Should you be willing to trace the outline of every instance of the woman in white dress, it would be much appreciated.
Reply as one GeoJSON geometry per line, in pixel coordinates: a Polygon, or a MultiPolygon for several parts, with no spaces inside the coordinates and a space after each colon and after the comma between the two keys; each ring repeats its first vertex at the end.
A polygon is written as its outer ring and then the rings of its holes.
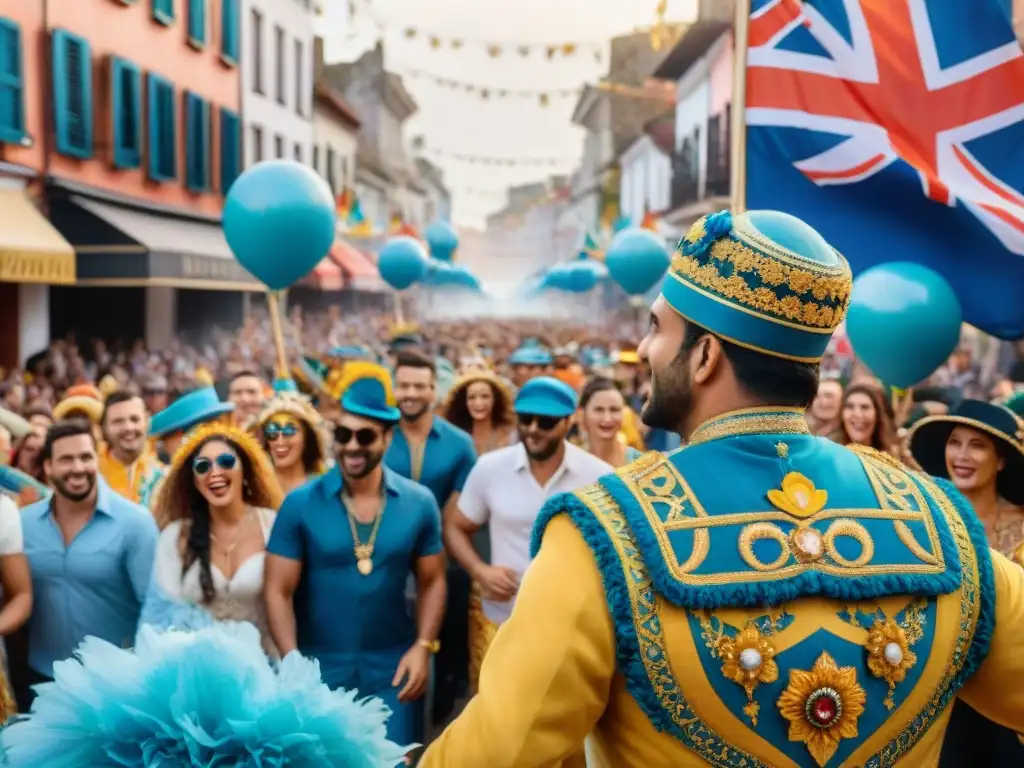
{"type": "Polygon", "coordinates": [[[273,467],[258,442],[241,429],[219,424],[204,425],[189,436],[172,459],[154,512],[161,529],[151,586],[143,608],[140,624],[162,628],[197,629],[217,621],[245,621],[253,624],[261,633],[265,650],[273,657],[277,654],[270,637],[262,595],[265,548],[282,495],[273,467]]]}

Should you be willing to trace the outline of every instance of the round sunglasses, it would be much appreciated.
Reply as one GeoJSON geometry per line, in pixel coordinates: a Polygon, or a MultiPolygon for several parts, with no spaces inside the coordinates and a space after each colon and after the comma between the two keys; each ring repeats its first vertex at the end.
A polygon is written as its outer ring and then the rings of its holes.
{"type": "Polygon", "coordinates": [[[236,466],[238,462],[238,457],[230,453],[223,453],[212,459],[201,456],[196,458],[193,462],[193,470],[196,475],[202,476],[208,474],[213,468],[214,464],[222,470],[227,471],[233,470],[236,466]]]}
{"type": "Polygon", "coordinates": [[[290,438],[298,435],[298,427],[293,424],[288,424],[282,425],[274,423],[269,423],[264,428],[264,436],[270,442],[276,441],[279,437],[290,438]]]}
{"type": "Polygon", "coordinates": [[[380,434],[377,430],[370,428],[363,428],[355,430],[342,426],[336,426],[334,429],[334,438],[337,445],[344,446],[348,444],[354,437],[357,444],[362,447],[367,447],[371,445],[378,439],[380,434]]]}

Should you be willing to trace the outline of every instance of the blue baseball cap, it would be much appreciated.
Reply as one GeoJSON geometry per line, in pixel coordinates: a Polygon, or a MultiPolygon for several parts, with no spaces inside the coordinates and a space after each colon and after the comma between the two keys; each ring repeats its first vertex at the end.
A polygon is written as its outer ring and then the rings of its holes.
{"type": "Polygon", "coordinates": [[[552,377],[536,377],[528,382],[519,390],[514,405],[516,413],[522,415],[548,416],[554,418],[565,418],[575,412],[578,406],[578,398],[576,393],[570,386],[552,377]]]}

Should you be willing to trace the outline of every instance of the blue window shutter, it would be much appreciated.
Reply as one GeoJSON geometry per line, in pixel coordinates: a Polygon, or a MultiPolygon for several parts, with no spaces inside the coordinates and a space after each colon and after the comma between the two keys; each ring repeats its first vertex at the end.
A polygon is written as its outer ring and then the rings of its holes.
{"type": "Polygon", "coordinates": [[[111,59],[112,145],[112,160],[114,167],[125,169],[141,167],[142,147],[142,80],[140,71],[136,66],[124,59],[116,57],[111,59]]]}
{"type": "Polygon", "coordinates": [[[186,96],[187,122],[187,177],[186,182],[188,189],[194,192],[202,192],[210,189],[209,178],[210,173],[209,152],[210,115],[208,102],[189,92],[186,96]]]}
{"type": "Polygon", "coordinates": [[[18,143],[25,138],[25,126],[23,80],[23,53],[21,41],[21,30],[18,24],[7,18],[0,18],[0,142],[18,143]]]}
{"type": "Polygon", "coordinates": [[[225,196],[240,173],[241,161],[241,124],[238,115],[228,110],[222,108],[220,115],[220,140],[221,146],[220,153],[220,189],[225,196]]]}
{"type": "Polygon", "coordinates": [[[175,99],[175,89],[172,83],[157,75],[151,73],[148,78],[147,100],[148,110],[148,135],[149,151],[148,174],[151,180],[161,182],[177,179],[177,146],[176,141],[177,113],[175,99]]]}
{"type": "Polygon", "coordinates": [[[151,0],[151,10],[153,19],[164,25],[170,25],[174,20],[174,0],[151,0]]]}
{"type": "Polygon", "coordinates": [[[93,154],[93,103],[92,72],[90,47],[87,41],[58,28],[52,34],[52,57],[54,121],[57,153],[88,160],[93,154]]]}
{"type": "Polygon", "coordinates": [[[239,0],[222,0],[221,43],[222,59],[229,64],[237,65],[240,57],[240,11],[239,0]]]}
{"type": "Polygon", "coordinates": [[[188,41],[193,47],[200,48],[204,48],[207,42],[207,0],[188,0],[189,5],[188,16],[188,41]]]}

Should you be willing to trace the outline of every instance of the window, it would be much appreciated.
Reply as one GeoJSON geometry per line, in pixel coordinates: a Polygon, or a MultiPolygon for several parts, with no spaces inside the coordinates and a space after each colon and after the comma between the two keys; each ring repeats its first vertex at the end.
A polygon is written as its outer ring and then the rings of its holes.
{"type": "Polygon", "coordinates": [[[52,42],[52,57],[54,120],[57,153],[88,160],[93,156],[93,117],[91,55],[89,42],[63,30],[53,31],[52,42]]]}
{"type": "Polygon", "coordinates": [[[294,158],[296,161],[301,163],[303,160],[303,153],[301,144],[297,143],[294,146],[294,158]]]}
{"type": "Polygon", "coordinates": [[[127,169],[140,167],[142,154],[142,78],[139,68],[127,60],[117,57],[112,57],[110,70],[112,163],[115,168],[127,169]]]}
{"type": "Polygon", "coordinates": [[[337,181],[335,173],[336,158],[334,148],[328,145],[326,156],[326,161],[327,165],[324,177],[330,187],[333,196],[337,197],[337,181]]]}
{"type": "Polygon", "coordinates": [[[285,46],[285,33],[283,27],[275,26],[275,49],[276,81],[275,85],[276,97],[277,102],[282,105],[286,104],[285,64],[284,52],[285,46]]]}
{"type": "Polygon", "coordinates": [[[295,83],[296,113],[301,116],[305,115],[304,102],[306,95],[303,83],[303,79],[305,68],[304,55],[304,46],[302,41],[298,40],[294,41],[295,59],[295,83]]]}
{"type": "Polygon", "coordinates": [[[20,26],[9,19],[0,18],[0,142],[20,143],[25,137],[25,126],[21,32],[20,26]]]}
{"type": "Polygon", "coordinates": [[[348,159],[345,155],[340,158],[341,169],[340,178],[340,183],[343,188],[348,186],[349,182],[348,175],[348,159]]]}
{"type": "Polygon", "coordinates": [[[152,18],[158,22],[166,26],[170,25],[174,19],[174,0],[151,0],[152,18]]]}
{"type": "Polygon", "coordinates": [[[188,40],[189,44],[198,49],[204,48],[207,41],[207,0],[188,0],[188,40]]]}
{"type": "Polygon", "coordinates": [[[222,108],[220,112],[220,188],[223,194],[227,194],[231,186],[240,174],[241,164],[241,123],[238,114],[222,108]]]}
{"type": "Polygon", "coordinates": [[[189,92],[186,97],[186,187],[193,192],[202,192],[210,190],[210,105],[202,98],[189,92]]]}
{"type": "Polygon", "coordinates": [[[253,149],[252,154],[252,160],[254,164],[262,161],[264,156],[263,139],[263,132],[261,126],[253,125],[251,128],[253,149]]]}
{"type": "Polygon", "coordinates": [[[262,37],[263,33],[263,15],[257,10],[252,8],[251,15],[251,31],[253,44],[252,49],[253,87],[254,92],[258,94],[264,94],[263,77],[262,37]]]}
{"type": "Polygon", "coordinates": [[[285,145],[284,138],[280,135],[275,135],[275,157],[278,159],[283,159],[285,152],[285,145]]]}
{"type": "Polygon", "coordinates": [[[312,166],[318,173],[320,169],[320,149],[319,145],[314,144],[312,151],[312,166]]]}
{"type": "Polygon", "coordinates": [[[237,64],[239,59],[240,40],[239,35],[240,11],[240,0],[222,0],[221,9],[221,59],[230,64],[237,64]]]}
{"type": "Polygon", "coordinates": [[[158,75],[150,73],[147,81],[149,143],[148,174],[150,179],[160,182],[174,180],[177,176],[177,139],[176,135],[177,115],[174,84],[158,75]]]}

